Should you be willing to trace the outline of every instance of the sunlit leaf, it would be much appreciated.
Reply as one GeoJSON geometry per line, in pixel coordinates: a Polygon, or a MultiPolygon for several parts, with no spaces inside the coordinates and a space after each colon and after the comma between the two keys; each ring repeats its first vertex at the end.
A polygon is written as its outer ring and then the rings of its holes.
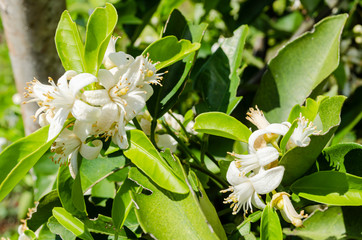
{"type": "Polygon", "coordinates": [[[273,207],[272,207],[268,204],[264,209],[262,213],[260,229],[260,239],[262,240],[266,240],[283,239],[283,236],[281,226],[278,215],[277,214],[273,207]]]}

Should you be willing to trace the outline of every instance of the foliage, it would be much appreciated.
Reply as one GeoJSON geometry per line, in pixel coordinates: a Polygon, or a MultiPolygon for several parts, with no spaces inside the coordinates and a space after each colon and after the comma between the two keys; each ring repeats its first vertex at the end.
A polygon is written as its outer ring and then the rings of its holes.
{"type": "MultiPolygon", "coordinates": [[[[14,220],[11,205],[18,204],[18,219],[25,219],[18,233],[0,230],[0,234],[15,239],[18,235],[41,239],[280,239],[290,236],[297,239],[362,238],[360,228],[362,221],[360,214],[362,203],[361,116],[360,90],[362,29],[360,16],[362,5],[357,1],[256,1],[132,0],[123,1],[117,0],[68,0],[55,34],[55,44],[65,71],[75,70],[67,75],[71,98],[83,104],[68,111],[51,108],[43,108],[59,115],[64,111],[64,122],[50,120],[50,129],[46,126],[23,138],[19,107],[8,100],[15,94],[4,41],[0,41],[0,83],[3,103],[0,109],[0,137],[7,137],[0,154],[0,219],[14,220]],[[62,129],[53,140],[48,138],[52,124],[60,124],[62,129]],[[108,72],[117,77],[117,90],[107,82],[108,72]],[[99,146],[97,156],[90,158],[90,153],[99,146]],[[87,133],[84,139],[78,134],[82,129],[87,133]],[[73,137],[61,142],[70,131],[73,137]]],[[[54,96],[50,90],[37,100],[50,104],[54,96]]]]}

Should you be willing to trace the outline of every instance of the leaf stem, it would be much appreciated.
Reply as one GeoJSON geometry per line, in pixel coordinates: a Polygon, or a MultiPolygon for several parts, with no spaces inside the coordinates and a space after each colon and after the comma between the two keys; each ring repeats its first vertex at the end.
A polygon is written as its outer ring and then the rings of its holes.
{"type": "Polygon", "coordinates": [[[135,116],[133,120],[132,120],[134,124],[137,129],[142,131],[142,129],[136,117],[135,116]]]}
{"type": "Polygon", "coordinates": [[[205,164],[205,155],[206,151],[208,148],[208,136],[209,136],[208,134],[204,134],[202,138],[201,148],[200,159],[202,165],[204,166],[205,164]]]}

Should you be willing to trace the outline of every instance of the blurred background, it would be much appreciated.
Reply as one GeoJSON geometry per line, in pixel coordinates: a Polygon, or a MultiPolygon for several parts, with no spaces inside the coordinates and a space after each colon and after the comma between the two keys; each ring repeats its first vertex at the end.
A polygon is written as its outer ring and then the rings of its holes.
{"type": "MultiPolygon", "coordinates": [[[[2,18],[0,29],[0,151],[13,142],[36,129],[36,125],[25,110],[31,108],[21,104],[23,100],[22,94],[25,83],[36,77],[42,82],[46,82],[49,75],[56,80],[64,71],[57,58],[53,39],[56,25],[62,11],[66,8],[78,25],[83,39],[89,14],[98,6],[104,6],[105,2],[113,3],[118,12],[119,18],[114,35],[122,37],[117,41],[117,49],[135,56],[141,53],[145,47],[159,38],[169,15],[174,8],[178,8],[188,21],[196,23],[206,22],[208,24],[194,69],[199,69],[216,50],[225,38],[232,36],[233,31],[243,24],[248,24],[250,29],[243,54],[243,64],[240,71],[241,81],[237,94],[245,97],[233,113],[235,117],[243,121],[245,113],[250,106],[256,90],[268,63],[282,46],[312,28],[315,23],[327,16],[342,13],[348,13],[349,17],[342,36],[340,65],[326,80],[322,82],[312,94],[312,97],[322,94],[330,96],[341,94],[348,97],[342,112],[342,123],[336,134],[338,142],[355,142],[362,143],[362,97],[362,2],[358,0],[257,0],[139,0],[68,0],[64,2],[59,0],[47,1],[23,0],[1,0],[0,5],[2,18]],[[20,23],[13,19],[12,10],[25,15],[20,18],[20,23]],[[21,115],[24,111],[24,121],[21,115]]],[[[58,166],[46,164],[40,161],[15,189],[11,194],[0,203],[0,237],[13,239],[17,239],[17,229],[21,219],[26,218],[27,212],[49,187],[49,183],[55,178],[58,166]]],[[[200,101],[200,88],[191,81],[197,74],[192,72],[188,83],[173,111],[183,114],[200,101]]]]}

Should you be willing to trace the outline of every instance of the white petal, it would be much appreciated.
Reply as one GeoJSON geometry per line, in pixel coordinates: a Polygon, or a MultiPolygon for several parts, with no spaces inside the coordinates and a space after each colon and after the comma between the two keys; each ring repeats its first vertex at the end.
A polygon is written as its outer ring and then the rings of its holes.
{"type": "Polygon", "coordinates": [[[289,127],[283,124],[274,123],[269,125],[264,129],[269,132],[267,133],[272,133],[280,135],[284,135],[288,132],[289,128],[289,127]]]}
{"type": "Polygon", "coordinates": [[[103,131],[106,131],[110,129],[112,124],[115,122],[118,122],[119,118],[119,113],[117,105],[113,103],[111,103],[104,105],[102,108],[101,113],[97,121],[97,127],[103,131]]]}
{"type": "Polygon", "coordinates": [[[104,64],[105,61],[108,57],[110,53],[114,53],[115,51],[115,45],[118,38],[116,38],[112,36],[110,39],[110,40],[107,47],[106,51],[104,55],[104,58],[102,62],[104,64]]]}
{"type": "Polygon", "coordinates": [[[255,191],[252,197],[251,201],[254,207],[258,208],[259,209],[264,209],[266,205],[264,203],[259,197],[257,193],[255,191]]]}
{"type": "Polygon", "coordinates": [[[127,122],[133,119],[138,113],[142,111],[142,110],[145,106],[146,102],[145,101],[145,95],[141,92],[131,92],[131,93],[127,95],[124,99],[126,100],[127,104],[125,107],[126,113],[126,118],[127,122]]]}
{"type": "Polygon", "coordinates": [[[265,194],[270,192],[278,187],[283,177],[284,172],[284,168],[283,166],[279,166],[265,171],[261,171],[253,177],[249,178],[252,183],[255,190],[258,194],[265,194]]]}
{"type": "Polygon", "coordinates": [[[145,100],[147,101],[153,94],[154,92],[152,86],[148,85],[150,84],[145,84],[141,89],[146,92],[145,100]]]}
{"type": "Polygon", "coordinates": [[[57,86],[63,91],[68,91],[68,80],[69,80],[73,77],[77,75],[77,72],[73,71],[74,70],[71,70],[67,71],[59,78],[57,82],[57,86]]]}
{"type": "Polygon", "coordinates": [[[110,71],[104,69],[100,69],[98,73],[98,79],[101,85],[105,87],[108,90],[115,86],[119,79],[116,79],[110,71]]]}
{"type": "Polygon", "coordinates": [[[74,134],[83,142],[86,140],[89,135],[91,135],[92,131],[92,123],[87,122],[83,121],[76,120],[74,124],[73,131],[74,134]]]}
{"type": "Polygon", "coordinates": [[[278,159],[279,158],[279,154],[278,150],[273,147],[271,147],[267,146],[267,147],[262,148],[257,151],[256,154],[259,161],[260,166],[265,166],[270,163],[278,159]]]}
{"type": "Polygon", "coordinates": [[[48,141],[52,139],[58,135],[61,131],[66,120],[69,114],[70,110],[66,108],[60,108],[56,113],[50,124],[48,135],[48,141]]]}
{"type": "Polygon", "coordinates": [[[171,135],[167,134],[163,134],[159,135],[156,135],[156,142],[159,147],[163,150],[166,150],[164,149],[169,148],[171,152],[176,152],[177,148],[177,142],[171,135]]]}
{"type": "Polygon", "coordinates": [[[82,95],[82,99],[86,102],[92,105],[95,105],[102,106],[110,102],[111,102],[108,92],[106,89],[98,89],[96,90],[84,91],[82,95]]]}
{"type": "Polygon", "coordinates": [[[143,81],[144,79],[144,75],[142,71],[142,65],[141,58],[136,58],[136,60],[130,65],[125,74],[122,75],[122,77],[121,81],[125,83],[131,83],[132,86],[144,85],[143,81]]]}
{"type": "Polygon", "coordinates": [[[116,143],[121,149],[127,149],[129,146],[127,138],[126,130],[125,129],[125,125],[123,121],[122,116],[118,123],[118,132],[112,137],[112,141],[116,143]]]}
{"type": "Polygon", "coordinates": [[[70,162],[69,167],[70,173],[73,179],[75,179],[77,174],[78,174],[78,149],[80,148],[76,148],[74,152],[71,153],[70,158],[70,162]]]}
{"type": "Polygon", "coordinates": [[[97,82],[97,78],[93,75],[88,73],[81,73],[72,78],[69,83],[69,88],[72,92],[74,96],[83,88],[88,85],[92,83],[97,82]]]}
{"type": "Polygon", "coordinates": [[[99,154],[101,150],[103,145],[102,141],[98,140],[95,140],[91,143],[95,146],[90,146],[86,144],[82,144],[80,148],[80,153],[85,159],[92,160],[96,158],[99,154]]]}
{"type": "Polygon", "coordinates": [[[235,163],[237,162],[233,161],[232,161],[229,166],[226,176],[227,181],[232,185],[235,186],[240,184],[246,181],[248,181],[247,177],[243,176],[241,172],[237,167],[235,163]]]}
{"type": "Polygon", "coordinates": [[[255,148],[255,144],[260,138],[258,137],[263,137],[264,133],[265,134],[269,132],[264,129],[259,129],[261,130],[257,130],[252,133],[249,138],[248,143],[248,149],[249,153],[254,153],[256,152],[255,148]]]}
{"type": "Polygon", "coordinates": [[[73,115],[77,120],[89,122],[95,122],[98,118],[99,117],[101,112],[101,108],[91,106],[84,102],[80,100],[75,100],[74,105],[73,103],[72,113],[73,115]]]}
{"type": "Polygon", "coordinates": [[[121,51],[113,53],[111,53],[109,54],[109,58],[117,67],[122,68],[128,65],[134,61],[134,58],[132,56],[121,51]]]}

